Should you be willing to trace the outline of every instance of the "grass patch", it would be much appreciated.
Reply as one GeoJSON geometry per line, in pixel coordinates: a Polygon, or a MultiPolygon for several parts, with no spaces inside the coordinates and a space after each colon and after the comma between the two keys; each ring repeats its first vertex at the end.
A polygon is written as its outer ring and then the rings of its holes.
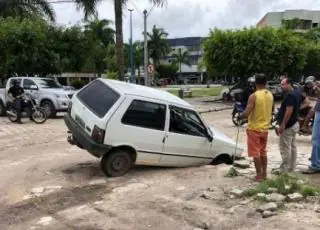
{"type": "MultiPolygon", "coordinates": [[[[192,93],[192,98],[203,97],[216,96],[220,95],[223,88],[224,87],[213,87],[209,88],[192,88],[190,89],[192,93]]],[[[173,94],[177,96],[178,96],[180,88],[176,88],[178,89],[169,89],[168,92],[173,94]]],[[[188,96],[185,96],[185,98],[188,98],[188,96]]]]}
{"type": "Polygon", "coordinates": [[[254,196],[259,193],[269,193],[268,190],[270,188],[277,188],[279,194],[286,195],[291,194],[296,192],[299,193],[305,197],[318,195],[320,192],[320,187],[315,187],[308,185],[306,185],[299,183],[299,178],[286,174],[282,174],[277,177],[273,179],[269,179],[264,181],[255,187],[253,188],[249,188],[244,191],[245,196],[254,196]]]}
{"type": "Polygon", "coordinates": [[[234,177],[239,176],[239,172],[233,167],[231,167],[227,172],[225,176],[226,177],[234,177]]]}

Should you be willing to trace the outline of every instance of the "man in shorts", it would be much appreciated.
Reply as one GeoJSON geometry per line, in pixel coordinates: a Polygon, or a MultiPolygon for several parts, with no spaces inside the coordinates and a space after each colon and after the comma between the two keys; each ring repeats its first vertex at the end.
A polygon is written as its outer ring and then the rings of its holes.
{"type": "Polygon", "coordinates": [[[258,74],[255,79],[256,87],[256,91],[249,98],[247,106],[245,110],[238,118],[241,119],[248,117],[247,142],[248,156],[253,158],[255,166],[256,172],[255,181],[261,181],[267,178],[267,152],[266,150],[268,138],[268,130],[272,119],[273,105],[274,100],[271,92],[266,89],[267,77],[263,74],[258,74]]]}

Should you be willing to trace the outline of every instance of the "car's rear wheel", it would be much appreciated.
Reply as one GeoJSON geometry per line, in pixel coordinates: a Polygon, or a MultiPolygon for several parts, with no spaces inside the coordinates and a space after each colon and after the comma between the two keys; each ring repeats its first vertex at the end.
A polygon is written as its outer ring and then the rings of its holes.
{"type": "Polygon", "coordinates": [[[100,163],[101,169],[107,176],[113,177],[117,177],[125,175],[131,168],[133,165],[134,161],[132,156],[131,153],[124,149],[119,149],[104,155],[102,158],[100,163]]]}

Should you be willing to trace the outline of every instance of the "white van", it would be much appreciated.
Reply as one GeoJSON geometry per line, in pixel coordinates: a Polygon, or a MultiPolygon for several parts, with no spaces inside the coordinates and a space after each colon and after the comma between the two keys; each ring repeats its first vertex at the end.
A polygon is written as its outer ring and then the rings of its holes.
{"type": "Polygon", "coordinates": [[[208,127],[191,105],[185,101],[167,92],[148,87],[112,80],[98,79],[93,81],[76,93],[69,105],[69,110],[64,119],[70,134],[68,138],[69,143],[85,149],[93,155],[101,159],[101,169],[107,176],[122,176],[135,164],[180,167],[207,164],[224,161],[231,164],[234,154],[240,156],[243,151],[243,147],[236,147],[235,141],[231,139],[212,127],[208,127]]]}

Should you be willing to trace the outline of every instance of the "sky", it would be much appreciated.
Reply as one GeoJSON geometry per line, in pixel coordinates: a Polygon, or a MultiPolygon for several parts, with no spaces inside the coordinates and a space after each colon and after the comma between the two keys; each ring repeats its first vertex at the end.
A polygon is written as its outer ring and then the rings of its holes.
{"type": "MultiPolygon", "coordinates": [[[[153,7],[148,0],[128,0],[123,12],[123,25],[124,41],[128,41],[130,34],[130,14],[128,9],[133,9],[132,15],[133,33],[133,40],[143,40],[143,10],[152,10],[148,16],[147,23],[147,30],[151,31],[153,25],[165,29],[169,34],[169,38],[197,36],[207,36],[210,30],[216,27],[222,29],[233,29],[254,26],[267,12],[274,11],[281,11],[291,9],[299,9],[320,10],[320,0],[177,0],[167,0],[166,6],[161,8],[153,7]]],[[[70,3],[54,4],[57,18],[57,23],[68,26],[82,22],[83,16],[82,12],[77,10],[74,4],[70,3]]],[[[98,14],[100,19],[108,19],[114,21],[114,13],[113,0],[103,0],[98,6],[98,14]]]]}

